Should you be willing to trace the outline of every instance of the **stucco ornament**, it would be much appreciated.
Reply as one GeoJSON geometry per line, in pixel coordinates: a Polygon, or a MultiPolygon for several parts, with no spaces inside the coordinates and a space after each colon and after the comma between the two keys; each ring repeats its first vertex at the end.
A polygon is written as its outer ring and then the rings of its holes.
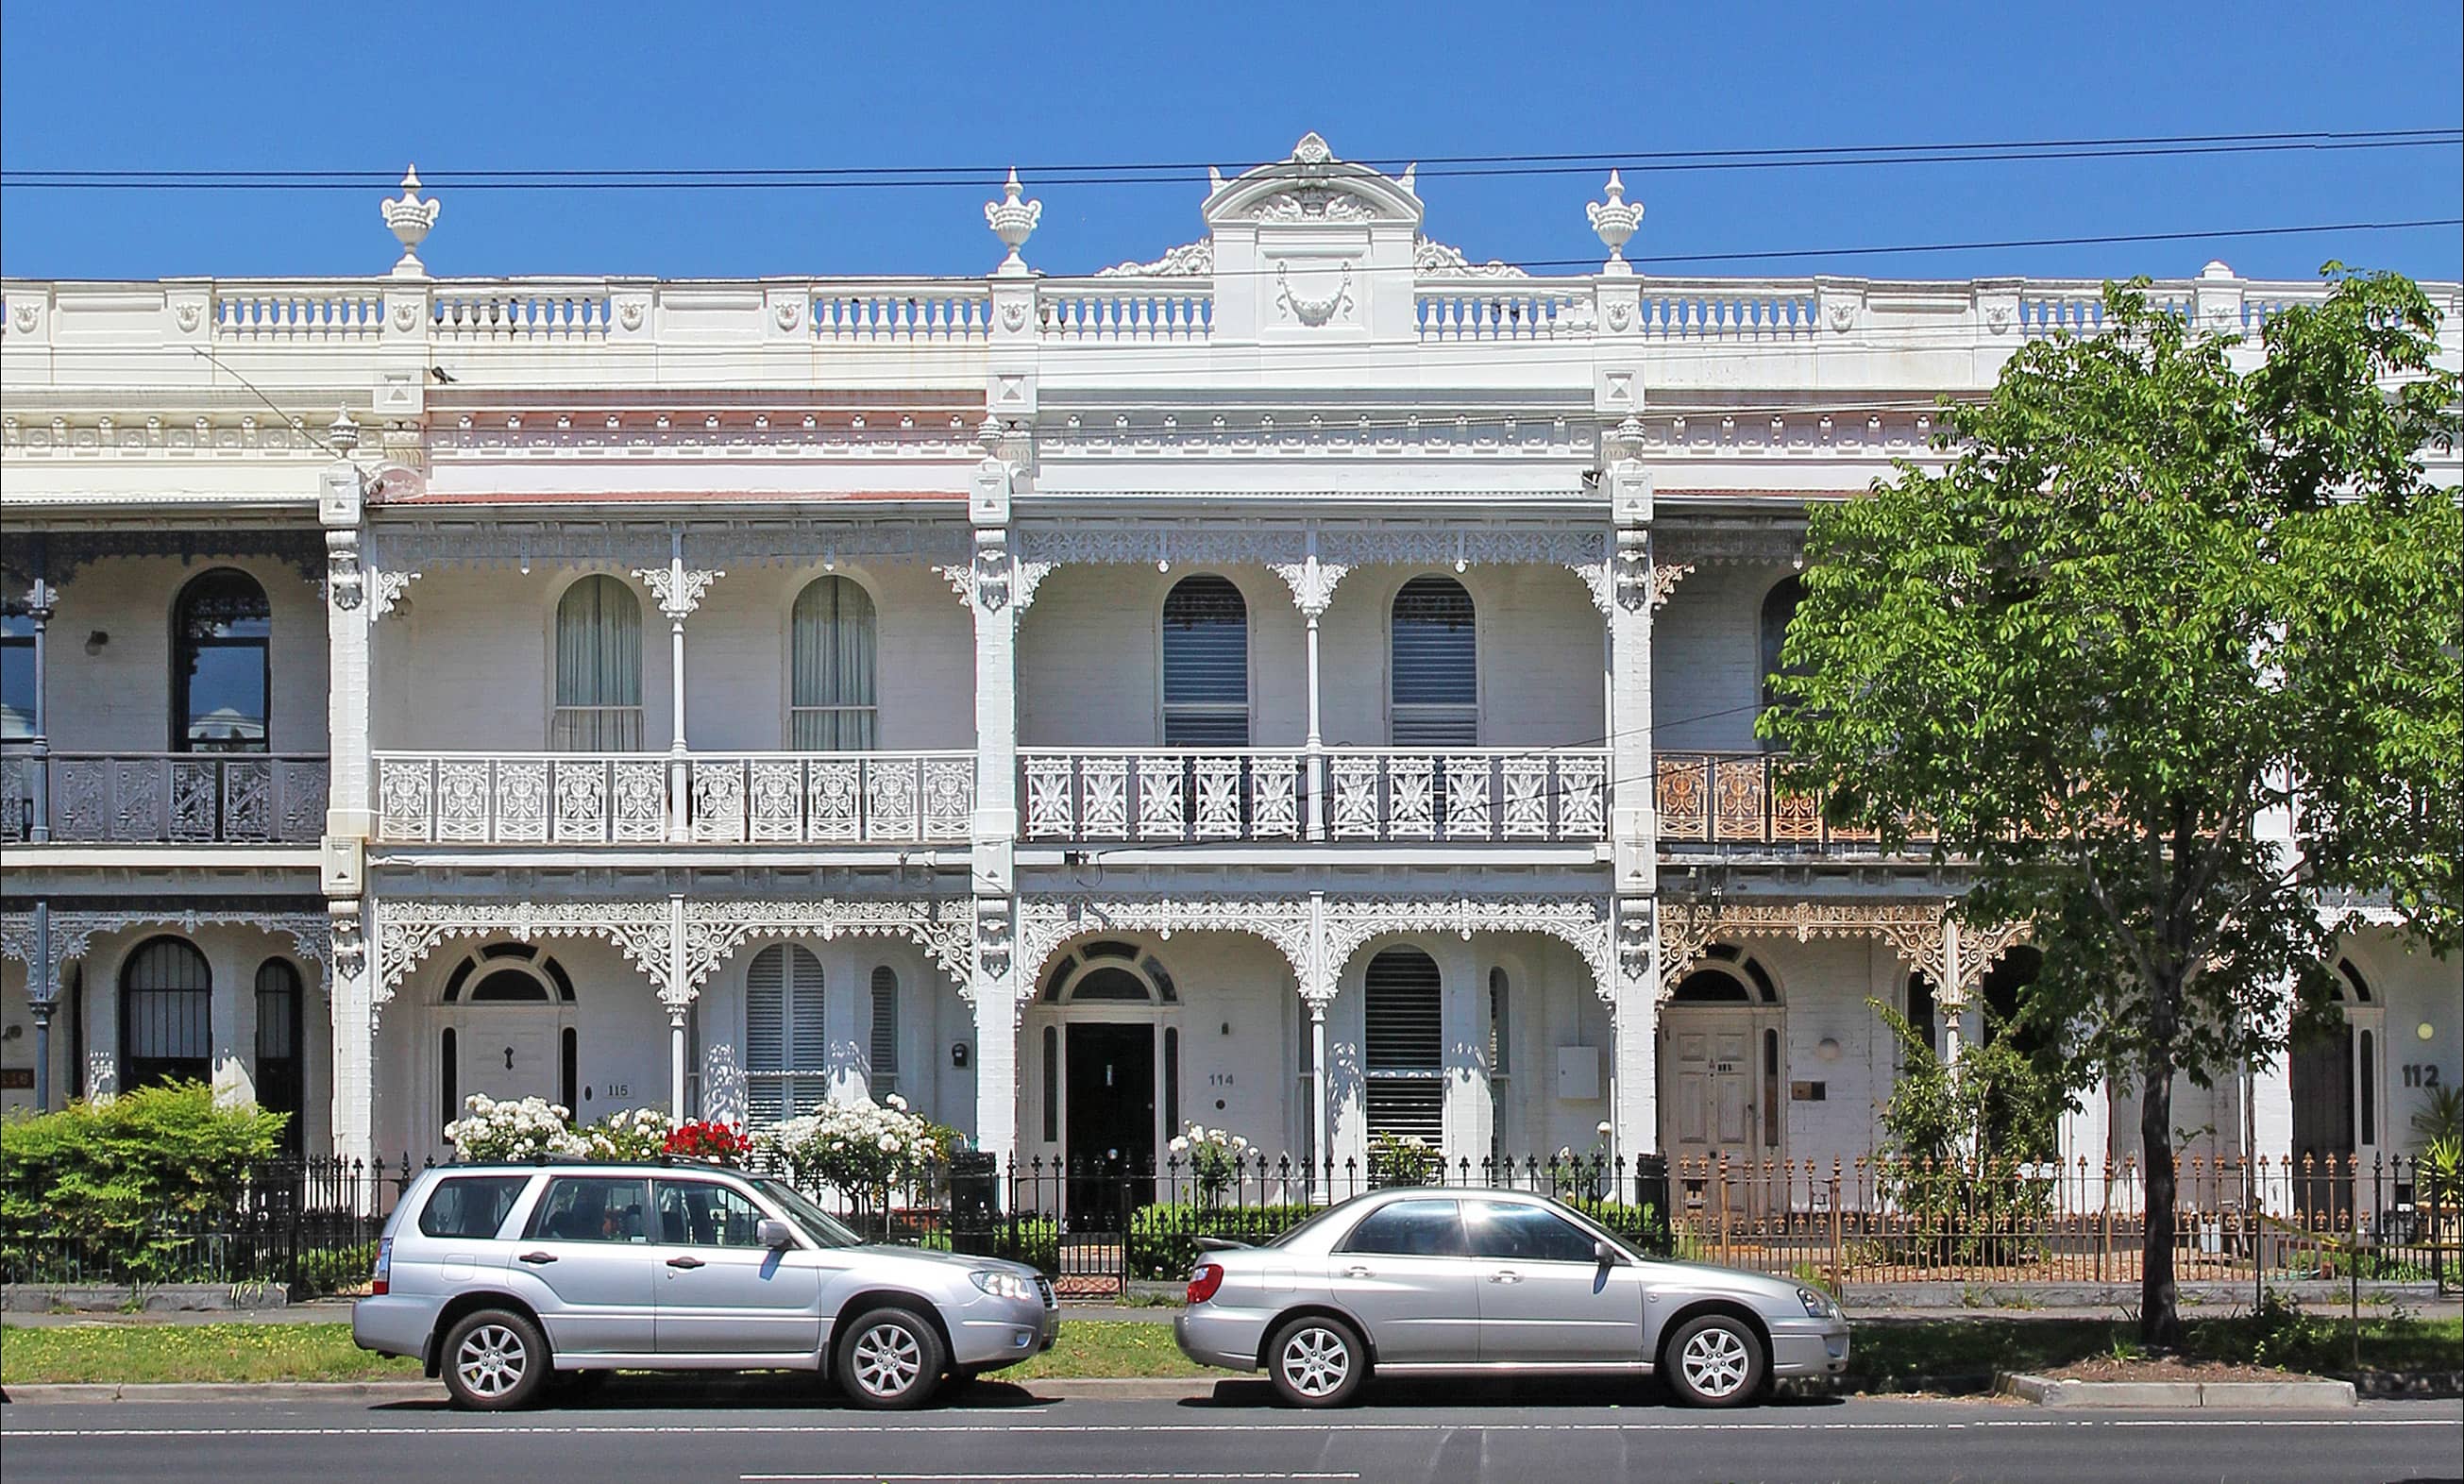
{"type": "Polygon", "coordinates": [[[1289,280],[1289,264],[1277,264],[1278,301],[1298,322],[1313,328],[1325,326],[1353,304],[1351,264],[1347,261],[1341,265],[1334,292],[1321,296],[1304,296],[1295,292],[1289,280]]]}
{"type": "Polygon", "coordinates": [[[401,244],[404,251],[392,270],[394,276],[426,276],[426,268],[415,252],[441,214],[441,202],[431,199],[423,200],[418,194],[420,184],[414,165],[407,169],[402,183],[403,196],[385,200],[382,205],[383,220],[401,244]]]}
{"type": "Polygon", "coordinates": [[[1609,250],[1609,256],[1600,271],[1611,276],[1629,276],[1634,271],[1623,257],[1622,249],[1635,233],[1644,213],[1644,207],[1639,203],[1627,203],[1620,174],[1613,169],[1605,187],[1606,201],[1588,204],[1586,208],[1588,220],[1598,237],[1609,250]]]}
{"type": "Polygon", "coordinates": [[[1002,200],[986,204],[984,209],[988,226],[1008,252],[995,272],[1007,275],[1023,274],[1030,272],[1019,251],[1040,222],[1041,201],[1022,201],[1022,186],[1013,166],[1002,187],[1002,200]]]}

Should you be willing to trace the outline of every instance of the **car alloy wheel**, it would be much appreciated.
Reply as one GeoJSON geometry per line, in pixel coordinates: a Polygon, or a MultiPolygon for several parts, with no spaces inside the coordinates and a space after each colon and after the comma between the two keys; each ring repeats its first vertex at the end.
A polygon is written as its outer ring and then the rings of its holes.
{"type": "Polygon", "coordinates": [[[850,1316],[835,1341],[833,1371],[845,1395],[859,1408],[877,1409],[914,1408],[923,1404],[937,1388],[950,1359],[938,1330],[925,1313],[903,1305],[886,1305],[850,1316]]]}
{"type": "Polygon", "coordinates": [[[457,1374],[466,1388],[478,1397],[495,1399],[512,1392],[520,1383],[529,1365],[528,1349],[520,1336],[501,1324],[484,1324],[466,1332],[452,1361],[457,1374]]]}
{"type": "Polygon", "coordinates": [[[1705,1328],[1687,1340],[1679,1362],[1691,1387],[1707,1399],[1724,1400],[1735,1394],[1744,1385],[1751,1369],[1750,1356],[1740,1337],[1725,1327],[1705,1328]]]}
{"type": "Polygon", "coordinates": [[[1353,1360],[1348,1338],[1323,1325],[1305,1325],[1286,1335],[1277,1356],[1278,1372],[1294,1393],[1310,1400],[1324,1400],[1338,1393],[1352,1374],[1353,1360]]]}
{"type": "Polygon", "coordinates": [[[903,1396],[919,1382],[923,1368],[922,1349],[913,1332],[900,1323],[888,1322],[873,1325],[861,1333],[853,1349],[854,1374],[859,1385],[871,1395],[886,1399],[903,1396]]]}

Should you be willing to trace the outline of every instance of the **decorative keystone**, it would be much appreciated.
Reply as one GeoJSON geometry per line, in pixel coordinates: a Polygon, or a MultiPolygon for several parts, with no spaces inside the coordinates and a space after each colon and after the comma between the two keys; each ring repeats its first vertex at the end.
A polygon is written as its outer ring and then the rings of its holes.
{"type": "Polygon", "coordinates": [[[417,195],[420,184],[414,164],[407,169],[402,183],[404,195],[382,202],[383,219],[403,246],[403,255],[393,267],[393,276],[426,277],[426,268],[416,254],[416,249],[432,228],[441,212],[441,202],[431,199],[424,200],[417,195]]]}
{"type": "Polygon", "coordinates": [[[1636,232],[1645,209],[1639,203],[1626,203],[1620,174],[1613,169],[1605,187],[1606,201],[1587,204],[1587,217],[1597,236],[1609,248],[1609,256],[1600,272],[1612,276],[1631,276],[1634,270],[1623,258],[1622,248],[1636,232]]]}
{"type": "Polygon", "coordinates": [[[985,217],[992,231],[1007,250],[1007,255],[995,273],[1003,275],[1022,275],[1031,272],[1021,256],[1020,249],[1035,229],[1040,220],[1041,201],[1021,201],[1022,186],[1013,166],[1002,188],[1003,200],[985,204],[985,217]]]}

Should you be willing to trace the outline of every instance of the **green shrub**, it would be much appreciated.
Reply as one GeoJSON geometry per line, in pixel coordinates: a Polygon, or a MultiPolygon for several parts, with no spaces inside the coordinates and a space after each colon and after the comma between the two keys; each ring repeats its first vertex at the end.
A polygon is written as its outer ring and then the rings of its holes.
{"type": "Polygon", "coordinates": [[[194,1228],[224,1213],[251,1167],[273,1156],[288,1117],[247,1106],[219,1107],[209,1085],[193,1081],[140,1089],[109,1100],[74,1102],[60,1111],[0,1123],[0,1259],[12,1274],[34,1275],[45,1253],[77,1252],[82,1272],[104,1268],[124,1280],[162,1280],[195,1244],[194,1228]]]}
{"type": "Polygon", "coordinates": [[[1636,1205],[1611,1199],[1568,1196],[1561,1198],[1563,1203],[1631,1244],[1646,1255],[1668,1257],[1675,1253],[1668,1226],[1655,1207],[1648,1204],[1636,1205]]]}
{"type": "Polygon", "coordinates": [[[1133,1213],[1126,1256],[1132,1277],[1166,1281],[1187,1277],[1199,1259],[1199,1239],[1205,1236],[1256,1244],[1270,1240],[1321,1209],[1301,1203],[1250,1206],[1201,1206],[1183,1203],[1164,1203],[1140,1208],[1133,1213]]]}

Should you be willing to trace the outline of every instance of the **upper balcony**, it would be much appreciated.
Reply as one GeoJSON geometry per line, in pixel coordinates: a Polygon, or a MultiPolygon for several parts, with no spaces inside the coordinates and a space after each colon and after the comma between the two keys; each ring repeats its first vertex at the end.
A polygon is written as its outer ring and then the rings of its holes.
{"type": "Polygon", "coordinates": [[[323,832],[327,813],[329,766],[324,754],[208,753],[35,753],[19,743],[0,749],[0,842],[30,842],[40,833],[59,844],[216,843],[221,844],[315,844],[323,832]]]}

